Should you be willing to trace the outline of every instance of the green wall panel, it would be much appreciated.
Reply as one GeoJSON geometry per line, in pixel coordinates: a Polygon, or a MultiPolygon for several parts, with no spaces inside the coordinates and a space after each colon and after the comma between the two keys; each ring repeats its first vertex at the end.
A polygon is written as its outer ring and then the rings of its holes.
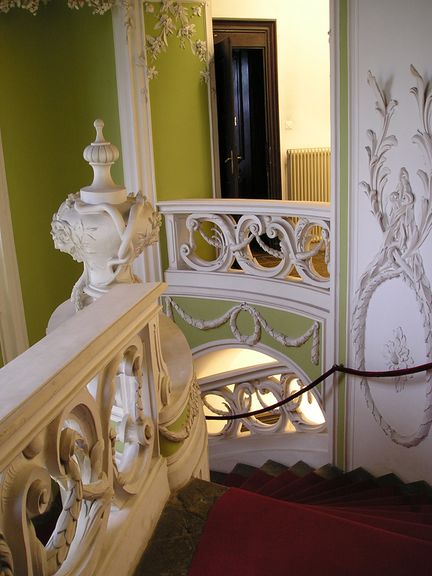
{"type": "MultiPolygon", "coordinates": [[[[349,140],[348,127],[348,14],[349,0],[339,0],[339,59],[340,69],[339,120],[340,124],[339,145],[340,172],[339,177],[339,241],[338,245],[339,253],[339,299],[338,303],[339,311],[338,354],[337,363],[346,364],[347,352],[347,330],[348,264],[348,227],[349,213],[348,154],[349,140]]],[[[339,379],[339,384],[337,394],[338,405],[337,422],[337,463],[340,467],[345,468],[345,422],[346,412],[345,407],[346,401],[345,378],[341,375],[339,379]]]]}
{"type": "MultiPolygon", "coordinates": [[[[167,200],[212,197],[212,184],[208,90],[207,85],[201,81],[200,74],[204,64],[192,52],[188,43],[181,49],[178,38],[172,34],[168,39],[168,46],[154,62],[148,54],[149,66],[155,66],[158,72],[157,77],[150,80],[150,97],[157,193],[158,200],[167,200]]],[[[154,3],[154,13],[145,15],[146,35],[157,36],[161,30],[156,28],[160,4],[154,3]]],[[[202,16],[191,19],[196,28],[193,39],[205,39],[205,17],[203,9],[202,16]]],[[[189,11],[192,5],[187,4],[189,11]]]]}
{"type": "MultiPolygon", "coordinates": [[[[73,285],[80,274],[82,266],[72,261],[71,257],[55,250],[50,235],[50,223],[53,214],[69,193],[75,192],[92,181],[92,170],[82,158],[83,148],[94,139],[93,121],[100,116],[105,120],[107,138],[120,146],[120,138],[111,15],[93,16],[88,9],[73,11],[67,8],[65,1],[58,0],[41,9],[36,17],[17,9],[0,15],[0,121],[14,233],[21,280],[26,318],[31,344],[43,336],[48,319],[57,305],[69,297],[73,285]]],[[[121,165],[112,171],[115,178],[122,180],[121,165]]]]}

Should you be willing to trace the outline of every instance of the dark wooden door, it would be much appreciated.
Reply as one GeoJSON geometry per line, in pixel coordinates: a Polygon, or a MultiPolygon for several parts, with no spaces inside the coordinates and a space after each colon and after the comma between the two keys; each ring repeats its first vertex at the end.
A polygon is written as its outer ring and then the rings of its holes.
{"type": "Polygon", "coordinates": [[[213,31],[215,46],[216,87],[218,111],[218,125],[221,173],[221,197],[260,198],[281,199],[281,189],[279,127],[276,43],[276,23],[271,21],[245,21],[213,20],[213,31]],[[228,186],[227,166],[235,182],[228,186]],[[225,124],[226,117],[232,117],[233,122],[225,124]],[[232,105],[225,101],[232,96],[234,101],[232,105]],[[223,59],[232,61],[222,64],[223,59]],[[228,77],[232,77],[232,87],[228,77]]]}
{"type": "Polygon", "coordinates": [[[238,152],[236,148],[235,130],[234,89],[233,60],[231,42],[230,38],[225,38],[215,44],[215,68],[216,74],[217,96],[218,133],[219,141],[220,174],[222,197],[238,197],[238,166],[237,162],[238,152]]]}

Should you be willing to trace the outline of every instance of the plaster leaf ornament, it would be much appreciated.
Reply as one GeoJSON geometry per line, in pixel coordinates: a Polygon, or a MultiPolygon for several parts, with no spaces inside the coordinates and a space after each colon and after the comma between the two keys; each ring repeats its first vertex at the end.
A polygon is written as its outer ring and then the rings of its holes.
{"type": "Polygon", "coordinates": [[[192,45],[192,49],[193,53],[197,55],[200,61],[205,62],[207,58],[207,44],[205,41],[201,40],[196,40],[192,45]]]}
{"type": "Polygon", "coordinates": [[[202,6],[200,5],[196,6],[193,6],[191,9],[192,15],[196,17],[201,17],[202,11],[202,6]]]}
{"type": "Polygon", "coordinates": [[[155,37],[147,34],[146,39],[147,42],[146,47],[147,51],[153,60],[157,59],[161,52],[165,51],[166,48],[166,44],[161,37],[155,37]]]}
{"type": "MultiPolygon", "coordinates": [[[[53,216],[51,227],[51,235],[54,241],[55,248],[63,252],[69,253],[76,262],[84,262],[90,241],[95,240],[94,234],[96,227],[86,228],[82,222],[77,222],[72,225],[66,220],[59,217],[60,212],[53,216]]],[[[71,199],[68,197],[67,207],[71,208],[71,199]]]]}
{"type": "MultiPolygon", "coordinates": [[[[432,298],[431,284],[424,267],[420,249],[432,227],[432,89],[412,65],[411,70],[417,84],[410,91],[417,101],[421,127],[411,140],[419,146],[426,160],[427,169],[416,171],[423,188],[424,197],[417,201],[410,175],[405,167],[400,168],[397,182],[393,189],[388,191],[390,171],[387,165],[387,155],[398,143],[396,136],[389,134],[390,121],[398,106],[397,101],[390,100],[369,71],[368,82],[376,98],[376,109],[381,117],[381,126],[378,135],[372,130],[366,131],[370,142],[366,149],[369,161],[369,179],[360,183],[370,202],[372,212],[383,234],[383,244],[361,277],[356,292],[353,319],[353,339],[357,366],[361,370],[365,370],[365,346],[366,324],[370,301],[377,288],[385,282],[399,277],[412,291],[422,317],[427,358],[432,360],[432,310],[431,306],[432,298]]],[[[367,377],[361,383],[367,405],[377,423],[386,435],[395,443],[405,447],[416,446],[428,436],[432,423],[432,373],[428,371],[425,380],[425,403],[421,420],[416,431],[411,434],[401,434],[387,422],[375,402],[367,377]]],[[[401,328],[398,328],[393,341],[387,345],[388,366],[410,365],[412,360],[401,328]]],[[[394,382],[398,391],[404,386],[403,380],[394,382]]]]}
{"type": "Polygon", "coordinates": [[[147,76],[148,80],[151,80],[157,78],[158,74],[158,71],[155,66],[149,66],[151,67],[147,67],[146,72],[147,70],[147,76]]]}
{"type": "Polygon", "coordinates": [[[207,68],[204,70],[200,71],[200,81],[203,83],[208,84],[210,80],[210,72],[208,68],[207,68]]]}
{"type": "Polygon", "coordinates": [[[179,37],[180,41],[180,47],[185,50],[186,45],[186,41],[190,41],[195,33],[195,25],[193,24],[187,24],[178,30],[177,35],[179,37]]]}
{"type": "MultiPolygon", "coordinates": [[[[414,361],[411,356],[410,351],[407,345],[407,340],[402,328],[400,326],[394,330],[394,338],[386,343],[384,353],[387,360],[387,366],[388,370],[395,370],[408,368],[414,365],[414,361]]],[[[396,392],[401,392],[405,387],[408,380],[408,376],[399,376],[394,379],[396,392]]]]}
{"type": "MultiPolygon", "coordinates": [[[[188,44],[192,52],[200,61],[205,64],[205,68],[200,73],[200,78],[201,82],[208,82],[208,64],[207,41],[195,37],[197,32],[195,23],[191,22],[191,18],[201,16],[202,8],[205,4],[198,4],[190,6],[184,5],[189,3],[173,0],[162,0],[159,5],[159,11],[156,15],[154,4],[148,2],[144,4],[144,11],[155,15],[156,20],[151,31],[146,37],[146,51],[150,59],[154,62],[157,60],[161,53],[168,49],[169,42],[169,38],[175,36],[178,40],[180,48],[185,49],[188,44]]],[[[155,67],[152,67],[151,72],[148,68],[147,79],[150,80],[157,76],[157,71],[155,67]]]]}

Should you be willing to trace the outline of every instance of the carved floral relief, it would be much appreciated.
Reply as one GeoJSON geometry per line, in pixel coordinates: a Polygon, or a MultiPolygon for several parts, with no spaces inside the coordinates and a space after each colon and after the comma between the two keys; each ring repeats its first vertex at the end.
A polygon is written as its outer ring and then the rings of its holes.
{"type": "MultiPolygon", "coordinates": [[[[358,369],[365,369],[365,340],[368,311],[372,296],[379,286],[392,279],[400,279],[407,285],[416,301],[422,319],[426,352],[425,362],[432,358],[432,294],[430,281],[425,270],[420,248],[430,233],[432,225],[432,89],[412,65],[411,72],[417,84],[410,91],[417,101],[420,119],[420,127],[412,138],[413,143],[417,144],[426,159],[426,170],[418,169],[417,173],[423,189],[423,197],[413,191],[412,176],[404,165],[400,168],[397,184],[393,190],[388,190],[390,171],[387,165],[387,155],[398,143],[396,136],[390,133],[391,120],[397,109],[398,102],[390,98],[378,84],[374,76],[369,71],[368,82],[376,98],[376,109],[381,118],[381,125],[379,133],[369,129],[367,133],[370,144],[366,147],[369,163],[369,179],[360,183],[370,202],[372,212],[382,232],[383,244],[361,277],[356,293],[353,317],[353,339],[358,369]]],[[[361,383],[367,404],[375,420],[383,431],[394,443],[407,447],[416,446],[428,436],[432,423],[432,374],[427,373],[425,379],[425,392],[424,409],[416,431],[411,434],[402,434],[388,422],[376,404],[368,379],[364,378],[361,383]]],[[[395,331],[395,339],[387,344],[387,361],[389,367],[408,365],[412,362],[406,338],[400,328],[395,331]]],[[[407,382],[400,380],[395,382],[396,390],[400,391],[407,382]]]]}

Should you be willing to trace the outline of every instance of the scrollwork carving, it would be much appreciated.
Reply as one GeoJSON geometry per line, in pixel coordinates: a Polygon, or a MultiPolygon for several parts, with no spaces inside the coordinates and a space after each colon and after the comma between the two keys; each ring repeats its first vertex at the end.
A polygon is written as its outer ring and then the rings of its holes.
{"type": "MultiPolygon", "coordinates": [[[[202,400],[209,413],[221,416],[240,414],[259,408],[265,408],[289,396],[293,391],[293,383],[300,387],[299,381],[295,374],[290,372],[282,374],[278,377],[272,376],[235,381],[229,386],[216,387],[202,392],[202,400]],[[254,399],[256,403],[252,406],[254,399]]],[[[319,393],[315,391],[306,395],[310,395],[306,401],[313,402],[319,407],[322,417],[319,422],[312,423],[303,413],[301,407],[302,399],[301,397],[261,416],[246,417],[238,420],[227,420],[220,431],[209,435],[227,437],[238,436],[247,432],[260,435],[291,431],[322,431],[325,427],[324,414],[319,393]]]]}
{"type": "Polygon", "coordinates": [[[181,245],[179,250],[182,259],[187,266],[193,270],[209,272],[226,272],[232,269],[234,262],[244,273],[261,277],[286,279],[294,273],[304,282],[316,286],[328,286],[328,275],[323,275],[316,270],[313,259],[321,252],[325,255],[322,259],[325,264],[329,263],[329,242],[330,234],[329,221],[317,218],[294,218],[263,214],[255,215],[244,215],[237,218],[231,215],[212,213],[191,213],[186,220],[186,227],[189,233],[189,241],[181,245]],[[207,260],[199,256],[195,234],[198,234],[214,252],[213,258],[207,260]],[[253,242],[257,244],[263,255],[267,257],[266,264],[261,264],[257,254],[252,251],[251,246],[253,242]],[[277,245],[270,244],[268,239],[275,240],[277,245]]]}
{"type": "Polygon", "coordinates": [[[104,422],[108,429],[108,437],[111,448],[116,491],[116,499],[120,503],[125,499],[127,494],[135,494],[143,480],[147,469],[150,464],[151,454],[155,434],[153,421],[149,416],[149,406],[145,403],[143,383],[143,366],[144,350],[142,340],[137,336],[129,344],[122,353],[117,356],[107,368],[99,382],[100,395],[104,398],[104,422]]]}

